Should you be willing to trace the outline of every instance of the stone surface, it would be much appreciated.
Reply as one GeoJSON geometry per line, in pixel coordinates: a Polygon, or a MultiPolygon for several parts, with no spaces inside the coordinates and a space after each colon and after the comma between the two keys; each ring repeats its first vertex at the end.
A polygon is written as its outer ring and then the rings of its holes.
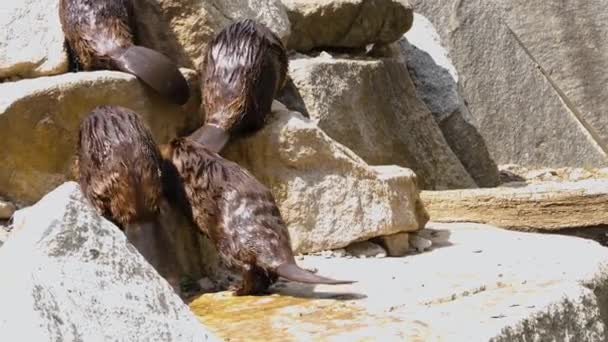
{"type": "Polygon", "coordinates": [[[449,147],[432,115],[423,102],[419,100],[405,64],[400,58],[358,59],[333,58],[328,54],[313,58],[299,56],[290,60],[290,75],[298,89],[311,119],[332,138],[348,147],[368,163],[372,165],[394,164],[410,168],[415,172],[422,187],[428,189],[467,188],[477,186],[449,147]]]}
{"type": "Polygon", "coordinates": [[[488,223],[503,227],[522,229],[545,230],[595,226],[608,224],[608,179],[596,180],[590,179],[576,182],[547,182],[508,186],[490,189],[453,190],[449,191],[423,191],[421,196],[432,220],[446,222],[473,222],[488,223]]]}
{"type": "Polygon", "coordinates": [[[485,142],[477,130],[472,117],[459,92],[457,81],[458,77],[455,69],[440,41],[439,36],[430,22],[423,16],[415,14],[414,25],[399,42],[404,57],[419,98],[426,104],[442,131],[443,135],[451,148],[458,157],[463,165],[479,186],[486,187],[496,186],[499,182],[497,166],[490,156],[485,142]]]}
{"type": "Polygon", "coordinates": [[[0,6],[0,80],[7,78],[31,78],[46,75],[52,75],[66,72],[68,68],[68,61],[64,46],[64,35],[61,29],[58,12],[58,0],[23,0],[21,1],[1,1],[0,6]]]}
{"type": "Polygon", "coordinates": [[[416,230],[423,227],[427,219],[426,213],[420,204],[416,182],[416,176],[411,170],[394,166],[369,166],[350,150],[329,137],[319,127],[296,112],[291,112],[275,100],[268,124],[259,133],[229,145],[224,155],[251,171],[257,178],[271,189],[283,217],[288,225],[293,248],[298,253],[311,252],[345,247],[353,242],[365,240],[378,236],[416,230]]]}
{"type": "Polygon", "coordinates": [[[410,251],[409,238],[410,234],[406,233],[399,233],[380,237],[378,240],[384,248],[388,256],[395,257],[400,257],[405,255],[410,251]]]}
{"type": "Polygon", "coordinates": [[[375,243],[368,241],[363,241],[361,242],[357,242],[346,247],[346,252],[351,255],[357,257],[361,258],[366,257],[385,257],[387,254],[383,247],[375,243]]]}
{"type": "Polygon", "coordinates": [[[235,20],[247,18],[255,19],[266,25],[286,43],[290,32],[290,24],[285,8],[279,0],[213,0],[209,1],[197,0],[142,0],[135,3],[137,10],[138,34],[142,44],[157,49],[171,57],[182,66],[197,69],[203,58],[206,47],[216,34],[227,25],[235,20]]]}
{"type": "Polygon", "coordinates": [[[434,230],[450,232],[450,244],[430,251],[401,258],[353,259],[306,256],[300,262],[304,267],[318,269],[318,273],[338,278],[352,278],[358,280],[356,284],[340,286],[319,285],[315,286],[292,283],[280,284],[271,296],[234,298],[228,293],[208,294],[195,299],[190,306],[204,323],[220,337],[241,340],[253,335],[269,340],[299,340],[466,341],[536,341],[541,340],[600,341],[606,339],[608,332],[603,314],[607,308],[607,277],[608,250],[591,240],[554,235],[513,232],[490,226],[467,224],[429,224],[434,230]]]}
{"type": "Polygon", "coordinates": [[[2,336],[11,340],[45,341],[56,340],[75,340],[90,341],[113,340],[146,341],[151,340],[178,341],[218,341],[216,337],[200,324],[166,281],[162,279],[126,239],[123,233],[111,223],[98,215],[91,206],[87,205],[76,183],[70,182],[47,194],[37,205],[16,212],[14,233],[0,250],[0,273],[7,275],[0,283],[0,301],[5,304],[0,308],[0,329],[2,336]]]}
{"type": "Polygon", "coordinates": [[[0,199],[0,220],[3,220],[8,219],[12,216],[16,209],[16,207],[13,203],[6,201],[4,201],[0,199]]]}
{"type": "MultiPolygon", "coordinates": [[[[565,10],[576,5],[530,4],[518,11],[507,11],[501,4],[507,1],[413,0],[417,12],[427,17],[435,25],[460,77],[461,94],[465,99],[479,131],[486,143],[493,159],[499,164],[515,163],[528,166],[558,167],[563,166],[605,166],[608,160],[605,152],[579,120],[577,114],[578,109],[571,106],[568,98],[563,96],[552,75],[537,64],[537,57],[532,56],[525,42],[508,26],[506,18],[537,28],[533,39],[541,41],[550,35],[554,44],[567,46],[562,41],[562,33],[567,31],[578,32],[580,28],[584,28],[581,36],[594,31],[597,25],[605,26],[605,20],[597,20],[598,24],[590,25],[586,19],[575,25],[567,25],[554,19],[556,11],[561,11],[563,17],[572,20],[574,12],[565,10]]],[[[543,48],[543,54],[552,55],[557,64],[555,68],[573,70],[569,65],[577,65],[583,70],[597,74],[593,82],[607,77],[584,66],[594,59],[601,59],[602,53],[585,61],[579,61],[576,55],[564,57],[563,52],[566,47],[557,47],[543,48]],[[562,63],[569,63],[565,68],[562,63]]],[[[575,38],[576,43],[589,49],[598,41],[575,38]]],[[[600,16],[604,13],[591,3],[587,7],[600,16]]],[[[596,107],[597,113],[603,113],[602,108],[596,107]]],[[[603,70],[599,62],[596,67],[603,70]]],[[[581,0],[572,3],[582,4],[581,0]]],[[[603,97],[595,98],[600,102],[603,97]]],[[[524,4],[523,0],[515,4],[524,4]]]]}
{"type": "Polygon", "coordinates": [[[412,26],[413,10],[408,0],[365,1],[361,0],[335,0],[331,1],[321,0],[282,0],[287,8],[287,12],[292,25],[292,32],[287,47],[300,51],[306,51],[316,48],[330,48],[334,47],[359,48],[373,43],[386,44],[395,41],[412,26]]]}
{"type": "MultiPolygon", "coordinates": [[[[198,110],[201,98],[195,91],[189,102],[183,106],[172,105],[160,98],[134,77],[126,73],[106,71],[71,73],[62,75],[0,84],[0,137],[0,166],[0,195],[10,200],[29,203],[36,201],[45,193],[66,180],[76,148],[76,142],[80,120],[97,105],[119,105],[127,107],[141,114],[152,131],[157,143],[163,143],[174,137],[177,133],[194,129],[200,125],[201,120],[198,110]]],[[[195,72],[183,70],[194,89],[198,88],[195,72]]]]}
{"type": "Polygon", "coordinates": [[[605,86],[608,82],[608,47],[605,43],[605,39],[608,35],[608,3],[601,0],[576,0],[564,2],[558,5],[547,2],[530,2],[522,0],[499,0],[500,8],[503,13],[505,22],[529,52],[531,56],[561,91],[583,121],[596,140],[604,149],[608,148],[608,118],[605,114],[608,110],[608,90],[605,86]]]}

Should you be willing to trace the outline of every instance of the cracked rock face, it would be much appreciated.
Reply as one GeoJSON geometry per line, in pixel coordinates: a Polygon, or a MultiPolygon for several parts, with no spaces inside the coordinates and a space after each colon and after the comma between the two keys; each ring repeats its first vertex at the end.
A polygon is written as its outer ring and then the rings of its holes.
{"type": "Polygon", "coordinates": [[[299,51],[306,51],[316,48],[362,48],[372,43],[386,44],[397,40],[412,26],[413,9],[408,0],[368,1],[360,0],[336,0],[332,1],[320,0],[282,0],[286,7],[292,26],[292,33],[287,47],[299,51]]]}
{"type": "Polygon", "coordinates": [[[0,249],[0,273],[11,275],[0,282],[0,330],[3,336],[11,340],[30,341],[95,341],[110,340],[147,341],[214,341],[218,340],[201,325],[168,284],[145,260],[127,240],[123,233],[115,226],[97,214],[84,198],[77,184],[70,181],[47,195],[35,205],[19,211],[15,214],[14,229],[10,239],[0,249]]]}
{"type": "MultiPolygon", "coordinates": [[[[533,4],[522,1],[506,2],[471,1],[415,0],[414,5],[418,12],[430,19],[438,30],[444,46],[449,47],[449,53],[459,74],[462,93],[479,131],[485,140],[491,155],[498,164],[514,163],[523,165],[556,167],[563,166],[602,166],[608,163],[605,153],[589,131],[579,121],[580,103],[593,104],[583,100],[593,94],[596,101],[603,101],[605,89],[605,64],[607,59],[594,50],[593,56],[581,58],[597,41],[592,34],[604,32],[605,19],[591,19],[595,15],[602,16],[606,7],[605,2],[585,5],[583,1],[573,1],[568,4],[533,4]],[[575,12],[577,19],[570,24],[559,24],[571,17],[575,12]],[[596,64],[595,60],[603,58],[602,62],[596,64]],[[577,63],[573,67],[563,63],[577,63]],[[582,81],[586,87],[578,87],[582,81]],[[603,86],[593,86],[597,82],[603,86]]],[[[595,129],[599,131],[606,119],[601,105],[594,109],[601,116],[595,129]]],[[[605,46],[600,43],[599,51],[605,51],[605,46]]],[[[587,119],[593,127],[592,119],[587,119]]]]}

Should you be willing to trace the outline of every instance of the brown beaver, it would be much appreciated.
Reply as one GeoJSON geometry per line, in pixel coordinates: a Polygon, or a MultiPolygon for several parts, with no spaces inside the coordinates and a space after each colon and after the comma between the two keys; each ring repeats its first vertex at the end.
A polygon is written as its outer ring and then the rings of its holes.
{"type": "Polygon", "coordinates": [[[183,187],[192,217],[196,225],[215,245],[219,254],[229,267],[235,267],[241,270],[243,275],[243,282],[234,294],[239,295],[262,294],[280,276],[293,281],[308,283],[341,284],[352,283],[352,281],[340,281],[319,276],[302,269],[296,265],[291,247],[289,234],[278,208],[270,191],[245,169],[209,150],[204,146],[188,138],[177,138],[172,141],[163,153],[172,163],[183,187]]]}
{"type": "Polygon", "coordinates": [[[264,25],[250,19],[245,19],[230,24],[217,35],[208,46],[201,70],[202,109],[206,114],[205,124],[191,135],[191,138],[203,144],[215,152],[219,152],[231,137],[241,136],[257,131],[263,127],[274,97],[285,83],[288,65],[286,50],[278,37],[264,25]]]}
{"type": "Polygon", "coordinates": [[[102,69],[120,70],[135,75],[146,84],[164,96],[170,101],[181,105],[187,102],[190,94],[189,85],[178,69],[177,65],[164,55],[158,52],[142,46],[135,45],[135,24],[133,7],[130,0],[61,0],[59,10],[60,19],[67,44],[72,55],[76,60],[78,67],[88,71],[102,69]]]}
{"type": "Polygon", "coordinates": [[[140,252],[175,289],[179,293],[179,277],[177,267],[177,261],[168,232],[160,223],[159,213],[164,201],[161,174],[162,161],[159,150],[147,128],[136,113],[126,108],[115,106],[100,106],[91,111],[81,124],[79,132],[78,149],[79,183],[84,194],[97,210],[105,217],[114,223],[124,231],[129,240],[140,252]]]}

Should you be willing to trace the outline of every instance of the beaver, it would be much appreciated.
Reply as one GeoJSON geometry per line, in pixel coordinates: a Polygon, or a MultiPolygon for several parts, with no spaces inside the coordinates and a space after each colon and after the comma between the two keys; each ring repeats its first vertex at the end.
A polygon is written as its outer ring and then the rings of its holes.
{"type": "Polygon", "coordinates": [[[306,283],[341,284],[353,283],[353,281],[336,280],[316,275],[299,267],[295,262],[288,231],[273,197],[269,190],[246,170],[237,164],[223,158],[203,145],[186,137],[173,139],[164,149],[163,155],[170,160],[182,184],[194,223],[214,244],[220,256],[228,266],[242,271],[243,280],[235,295],[253,295],[266,293],[269,286],[281,276],[289,280],[306,283]]]}
{"type": "Polygon", "coordinates": [[[201,111],[206,113],[205,124],[189,137],[205,145],[214,152],[220,152],[230,138],[247,135],[256,131],[263,127],[274,97],[286,82],[288,63],[287,53],[281,40],[269,28],[249,18],[232,23],[218,33],[208,46],[200,71],[202,79],[201,84],[202,98],[201,111]]]}
{"type": "Polygon", "coordinates": [[[130,0],[61,0],[59,8],[60,20],[68,48],[78,68],[86,71],[103,69],[118,70],[135,75],[146,84],[172,102],[181,105],[187,102],[190,95],[190,91],[188,83],[174,62],[164,55],[154,50],[135,44],[136,30],[133,5],[130,0]]]}
{"type": "Polygon", "coordinates": [[[79,182],[84,195],[103,216],[117,225],[126,235],[128,239],[160,274],[167,279],[177,293],[180,295],[176,253],[173,249],[172,238],[160,222],[160,211],[162,206],[170,206],[163,195],[162,166],[162,158],[149,130],[142,122],[138,114],[126,108],[117,106],[99,106],[92,110],[81,122],[77,146],[79,182]]]}

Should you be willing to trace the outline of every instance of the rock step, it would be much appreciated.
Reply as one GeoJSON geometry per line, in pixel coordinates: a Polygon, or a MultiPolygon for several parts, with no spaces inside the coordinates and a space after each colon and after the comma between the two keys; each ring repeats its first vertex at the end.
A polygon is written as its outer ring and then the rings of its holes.
{"type": "Polygon", "coordinates": [[[334,258],[328,259],[322,256],[305,256],[298,263],[304,267],[318,269],[319,274],[358,280],[357,284],[336,286],[322,285],[315,286],[286,282],[278,283],[272,295],[260,297],[234,297],[228,292],[203,295],[193,300],[189,306],[204,324],[219,337],[228,340],[305,341],[309,340],[446,341],[524,341],[545,340],[597,341],[605,339],[607,330],[601,315],[608,302],[601,295],[607,291],[608,279],[604,270],[608,260],[608,249],[590,240],[554,235],[514,232],[491,226],[467,223],[449,224],[433,223],[428,226],[449,236],[449,243],[430,252],[399,258],[334,258]]]}
{"type": "Polygon", "coordinates": [[[591,179],[574,182],[545,182],[518,186],[514,183],[510,186],[487,189],[454,190],[442,191],[422,191],[421,196],[423,202],[433,221],[442,222],[471,222],[486,223],[508,228],[539,230],[557,230],[567,228],[596,226],[608,224],[608,179],[591,179]]]}

